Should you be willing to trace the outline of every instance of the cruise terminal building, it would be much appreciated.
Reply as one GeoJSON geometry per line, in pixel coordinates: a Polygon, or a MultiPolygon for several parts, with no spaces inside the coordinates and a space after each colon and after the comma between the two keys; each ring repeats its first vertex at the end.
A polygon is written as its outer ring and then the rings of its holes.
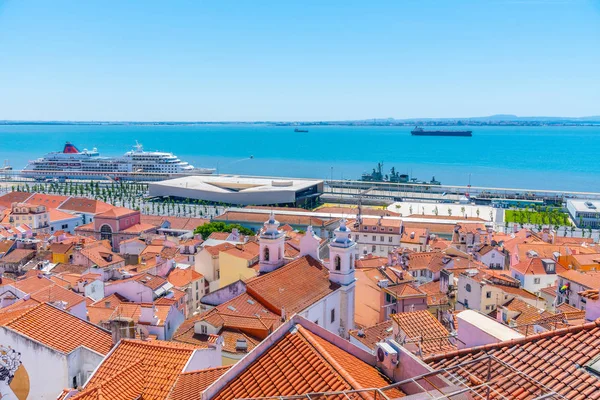
{"type": "Polygon", "coordinates": [[[287,205],[297,207],[306,205],[310,206],[315,204],[323,191],[323,180],[318,180],[291,178],[244,177],[240,176],[203,175],[201,176],[188,176],[157,182],[149,183],[149,196],[154,197],[170,197],[184,199],[193,199],[237,205],[277,205],[282,206],[287,205]]]}

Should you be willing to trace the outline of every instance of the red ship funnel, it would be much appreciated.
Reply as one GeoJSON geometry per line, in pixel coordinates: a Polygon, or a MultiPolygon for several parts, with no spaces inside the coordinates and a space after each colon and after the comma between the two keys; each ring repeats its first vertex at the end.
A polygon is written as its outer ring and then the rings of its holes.
{"type": "Polygon", "coordinates": [[[79,151],[74,145],[69,142],[67,142],[64,147],[63,152],[63,153],[67,153],[74,154],[79,153],[79,151]]]}

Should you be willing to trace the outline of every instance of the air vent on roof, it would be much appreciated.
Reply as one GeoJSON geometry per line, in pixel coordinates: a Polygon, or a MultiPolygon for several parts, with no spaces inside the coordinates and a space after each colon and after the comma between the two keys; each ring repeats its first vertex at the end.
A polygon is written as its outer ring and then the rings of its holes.
{"type": "Polygon", "coordinates": [[[244,352],[248,350],[248,347],[247,342],[245,338],[240,338],[236,340],[236,351],[244,351],[244,352]]]}
{"type": "Polygon", "coordinates": [[[236,311],[236,308],[230,305],[227,307],[227,308],[232,311],[236,311]]]}
{"type": "Polygon", "coordinates": [[[586,202],[585,203],[586,207],[590,209],[596,209],[596,207],[592,202],[588,201],[586,202]]]}
{"type": "Polygon", "coordinates": [[[253,300],[249,299],[248,298],[247,302],[252,305],[256,304],[255,303],[253,300]]]}

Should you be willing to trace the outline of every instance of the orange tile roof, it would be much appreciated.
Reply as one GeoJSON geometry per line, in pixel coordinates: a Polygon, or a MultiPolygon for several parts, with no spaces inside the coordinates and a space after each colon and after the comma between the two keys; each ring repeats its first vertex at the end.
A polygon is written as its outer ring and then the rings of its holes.
{"type": "Polygon", "coordinates": [[[356,339],[372,350],[375,350],[376,344],[393,335],[392,320],[388,320],[381,323],[362,329],[350,330],[349,334],[356,339]]]}
{"type": "Polygon", "coordinates": [[[205,250],[214,257],[218,256],[220,252],[236,246],[230,243],[222,243],[214,246],[204,246],[204,250],[205,250]]]}
{"type": "Polygon", "coordinates": [[[70,214],[53,208],[49,208],[51,209],[48,209],[49,219],[51,222],[55,222],[63,220],[67,220],[71,219],[80,218],[76,215],[70,214]]]}
{"type": "MultiPolygon", "coordinates": [[[[229,381],[211,400],[299,395],[298,394],[380,387],[388,385],[390,381],[379,370],[324,339],[300,325],[296,325],[294,329],[287,332],[247,367],[234,377],[228,377],[229,381]]],[[[403,397],[403,392],[396,391],[396,397],[403,397]]]]}
{"type": "Polygon", "coordinates": [[[446,293],[443,293],[440,288],[440,281],[432,281],[427,283],[419,285],[418,288],[421,291],[427,294],[427,302],[428,306],[445,305],[449,305],[449,299],[446,293]]]}
{"type": "Polygon", "coordinates": [[[27,203],[38,205],[44,205],[47,209],[54,208],[58,207],[69,198],[68,196],[56,195],[43,194],[39,193],[36,193],[27,199],[27,203]]]}
{"type": "Polygon", "coordinates": [[[533,399],[546,392],[538,384],[543,384],[547,388],[554,391],[568,399],[579,400],[600,398],[600,380],[583,366],[600,356],[600,319],[598,321],[567,328],[537,334],[518,339],[450,352],[445,354],[428,357],[424,361],[435,369],[448,367],[489,355],[498,359],[502,364],[492,359],[490,368],[490,361],[467,365],[460,370],[454,369],[453,373],[462,376],[464,382],[472,386],[490,380],[494,382],[492,388],[507,398],[522,399],[533,399]],[[517,374],[506,366],[522,371],[522,374],[517,374]],[[491,375],[487,376],[489,370],[491,375]]]}
{"type": "MultiPolygon", "coordinates": [[[[524,275],[528,274],[531,275],[547,275],[547,273],[541,258],[537,257],[533,257],[524,260],[510,267],[513,269],[524,275]]],[[[551,260],[555,262],[555,271],[557,274],[566,271],[566,268],[557,262],[553,260],[551,260]]]]}
{"type": "Polygon", "coordinates": [[[10,208],[13,202],[22,203],[32,196],[32,194],[27,192],[20,192],[16,191],[14,192],[10,192],[0,196],[0,205],[5,207],[10,208]]]}
{"type": "Polygon", "coordinates": [[[600,288],[600,271],[592,271],[582,272],[575,270],[567,270],[559,274],[559,276],[565,279],[579,284],[590,289],[595,288],[600,288]]]}
{"type": "Polygon", "coordinates": [[[251,260],[259,256],[259,245],[254,242],[248,242],[247,244],[243,244],[235,245],[234,247],[230,247],[221,251],[233,256],[247,260],[251,260]]]}
{"type": "Polygon", "coordinates": [[[180,343],[168,342],[157,340],[148,341],[130,340],[122,340],[110,355],[103,361],[89,380],[80,394],[72,398],[76,400],[100,399],[121,400],[130,400],[139,398],[148,399],[166,399],[173,386],[197,347],[180,343]],[[110,383],[120,378],[125,387],[110,389],[110,383]],[[104,397],[90,397],[95,392],[106,390],[110,392],[104,397]],[[129,378],[132,374],[130,370],[139,366],[140,370],[134,374],[131,385],[127,384],[129,378]],[[132,392],[124,392],[128,386],[132,392]]]}
{"type": "Polygon", "coordinates": [[[151,231],[155,229],[156,229],[154,225],[142,223],[138,223],[131,226],[127,228],[122,230],[121,232],[128,233],[139,233],[151,231]]]}
{"type": "Polygon", "coordinates": [[[41,303],[32,307],[24,307],[19,310],[20,314],[16,316],[14,310],[10,310],[12,320],[5,318],[4,312],[0,310],[0,324],[13,330],[21,333],[58,351],[68,353],[81,346],[89,348],[103,355],[107,354],[112,346],[112,338],[110,333],[86,321],[80,319],[64,311],[45,303],[41,303]]]}
{"type": "Polygon", "coordinates": [[[46,288],[41,289],[37,292],[31,293],[31,298],[39,302],[46,302],[51,303],[64,302],[67,310],[78,304],[85,301],[85,297],[78,294],[59,285],[53,285],[46,288]]]}
{"type": "Polygon", "coordinates": [[[211,384],[230,368],[232,366],[223,366],[201,370],[188,372],[180,374],[167,400],[200,400],[202,392],[211,384]]]}
{"type": "Polygon", "coordinates": [[[451,343],[449,339],[450,333],[432,314],[425,310],[393,314],[392,313],[391,318],[394,323],[406,336],[406,340],[421,349],[421,355],[426,355],[436,353],[442,353],[455,350],[456,346],[451,343]]]}
{"type": "Polygon", "coordinates": [[[388,261],[388,257],[380,257],[374,256],[370,254],[365,257],[356,261],[356,268],[370,268],[383,266],[387,265],[388,261]]]}
{"type": "Polygon", "coordinates": [[[108,211],[114,207],[107,203],[97,200],[87,198],[77,197],[70,197],[69,199],[62,203],[59,209],[77,212],[96,214],[102,213],[108,211]]]}
{"type": "Polygon", "coordinates": [[[42,275],[36,275],[36,276],[25,278],[27,279],[18,280],[12,284],[14,287],[27,294],[33,293],[45,288],[55,285],[51,280],[42,275]]]}
{"type": "Polygon", "coordinates": [[[100,268],[105,268],[117,264],[124,262],[124,259],[118,254],[111,251],[110,244],[103,241],[99,241],[87,245],[80,251],[82,255],[89,259],[93,263],[100,268]]]}
{"type": "Polygon", "coordinates": [[[384,289],[387,292],[394,295],[397,298],[408,297],[412,298],[413,297],[427,297],[427,294],[420,290],[411,283],[401,283],[401,284],[390,286],[384,289]]]}
{"type": "Polygon", "coordinates": [[[172,285],[176,287],[185,287],[195,281],[200,279],[204,276],[197,272],[192,267],[185,269],[176,268],[170,272],[167,278],[172,285]]]}
{"type": "Polygon", "coordinates": [[[205,224],[210,222],[210,219],[198,218],[177,217],[165,216],[160,216],[146,215],[142,214],[139,222],[149,224],[155,226],[160,226],[165,222],[170,222],[170,229],[179,230],[186,230],[193,231],[197,227],[205,224]]]}
{"type": "Polygon", "coordinates": [[[108,210],[96,215],[96,217],[105,218],[118,218],[131,215],[133,214],[137,214],[140,212],[135,210],[134,210],[123,207],[114,207],[114,206],[109,209],[108,210]]]}
{"type": "MultiPolygon", "coordinates": [[[[268,218],[268,214],[247,212],[232,211],[228,211],[223,214],[214,218],[214,220],[220,221],[239,222],[249,222],[264,223],[268,218]]],[[[323,219],[310,216],[311,215],[300,215],[278,214],[276,219],[282,224],[307,226],[310,225],[318,227],[325,225],[326,223],[323,219]]]]}
{"type": "Polygon", "coordinates": [[[14,249],[9,253],[1,258],[2,263],[18,263],[26,261],[30,259],[35,255],[36,251],[27,249],[14,249]]]}
{"type": "MultiPolygon", "coordinates": [[[[142,306],[153,306],[150,304],[143,304],[122,302],[124,303],[117,304],[109,308],[101,304],[97,306],[92,306],[88,307],[88,315],[89,321],[97,325],[101,326],[113,319],[120,317],[126,317],[132,319],[135,324],[139,324],[142,310],[142,306]]],[[[158,320],[152,326],[163,326],[171,309],[172,302],[165,305],[155,302],[154,305],[155,312],[154,313],[158,320]]]]}
{"type": "Polygon", "coordinates": [[[59,243],[52,243],[49,248],[50,252],[55,253],[61,254],[65,254],[70,250],[71,250],[74,245],[71,243],[65,243],[67,244],[59,243]]]}
{"type": "Polygon", "coordinates": [[[330,281],[328,270],[322,263],[309,256],[304,256],[284,266],[264,275],[252,279],[247,282],[247,292],[269,306],[273,312],[280,313],[283,307],[286,312],[289,316],[301,311],[327,295],[337,290],[340,286],[330,281]]]}

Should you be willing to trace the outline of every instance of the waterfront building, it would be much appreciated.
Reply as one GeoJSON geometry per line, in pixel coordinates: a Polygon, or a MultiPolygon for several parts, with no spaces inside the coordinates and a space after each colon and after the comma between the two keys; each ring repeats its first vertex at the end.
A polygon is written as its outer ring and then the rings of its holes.
{"type": "Polygon", "coordinates": [[[567,199],[567,210],[573,222],[580,228],[600,228],[600,201],[594,200],[567,199]]]}

